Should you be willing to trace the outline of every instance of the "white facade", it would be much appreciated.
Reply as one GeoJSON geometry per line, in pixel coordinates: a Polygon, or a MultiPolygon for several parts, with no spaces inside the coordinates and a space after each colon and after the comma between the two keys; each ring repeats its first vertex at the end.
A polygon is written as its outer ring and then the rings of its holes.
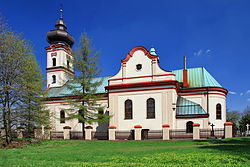
{"type": "MultiPolygon", "coordinates": [[[[214,124],[216,128],[223,128],[226,120],[226,98],[227,90],[223,88],[211,87],[213,88],[203,87],[198,88],[186,87],[182,87],[180,81],[176,80],[176,75],[169,71],[166,71],[160,68],[158,62],[158,56],[153,52],[151,52],[140,46],[132,49],[128,54],[126,58],[122,60],[121,69],[117,74],[109,78],[109,83],[107,83],[106,88],[107,92],[105,98],[99,100],[98,102],[105,106],[105,112],[109,112],[111,118],[108,124],[103,125],[93,124],[94,131],[103,131],[107,130],[108,125],[116,126],[118,130],[133,130],[135,125],[141,125],[143,129],[157,130],[161,130],[163,124],[169,124],[172,129],[186,129],[187,122],[199,123],[201,128],[210,128],[210,124],[214,124]],[[179,105],[177,102],[178,97],[183,97],[188,103],[192,103],[201,108],[202,113],[195,113],[179,115],[177,113],[179,105]],[[147,101],[149,98],[153,98],[155,102],[154,110],[155,116],[154,118],[147,118],[147,101]],[[125,100],[132,100],[132,118],[128,119],[125,118],[125,100]],[[221,104],[221,119],[216,119],[216,105],[221,104]]],[[[66,63],[69,52],[64,49],[56,48],[55,50],[51,49],[47,49],[47,81],[51,90],[57,87],[61,87],[73,76],[73,70],[71,69],[67,70],[67,65],[66,63]],[[53,67],[52,58],[57,57],[59,69],[49,69],[53,67]],[[59,82],[52,85],[52,75],[58,76],[59,82]],[[68,79],[68,71],[72,71],[70,77],[68,79]],[[52,55],[56,53],[56,57],[52,55]]],[[[78,120],[71,120],[64,123],[60,123],[60,111],[70,108],[66,101],[59,97],[50,96],[45,103],[45,104],[54,116],[52,119],[53,129],[58,131],[62,130],[64,126],[70,126],[75,131],[82,131],[81,123],[78,123],[78,120]]]]}

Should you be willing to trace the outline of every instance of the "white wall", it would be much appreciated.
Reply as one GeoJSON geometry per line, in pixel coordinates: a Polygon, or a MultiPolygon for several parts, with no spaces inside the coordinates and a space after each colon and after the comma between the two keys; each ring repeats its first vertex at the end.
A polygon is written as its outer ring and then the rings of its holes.
{"type": "MultiPolygon", "coordinates": [[[[67,109],[71,109],[75,106],[69,105],[66,103],[50,102],[46,102],[49,103],[53,103],[51,104],[45,104],[46,108],[49,110],[50,110],[51,115],[52,129],[58,131],[62,131],[64,126],[70,126],[72,131],[82,131],[82,124],[80,123],[78,123],[78,119],[76,119],[66,120],[65,123],[60,123],[60,112],[61,110],[65,110],[66,116],[67,118],[67,112],[71,112],[67,109]]],[[[96,130],[97,127],[99,131],[103,131],[108,130],[102,126],[99,126],[97,122],[90,125],[94,128],[92,129],[95,130],[96,130]]],[[[104,107],[104,113],[107,112],[107,100],[102,100],[98,102],[102,106],[104,107]]],[[[86,123],[85,126],[87,126],[91,124],[86,123]]],[[[76,111],[77,111],[77,109],[73,110],[76,111]]]]}
{"type": "Polygon", "coordinates": [[[119,130],[127,130],[134,129],[134,125],[140,125],[145,129],[161,129],[162,125],[162,104],[161,106],[162,101],[161,97],[161,93],[135,93],[137,94],[125,95],[119,95],[118,98],[118,126],[119,130]],[[150,98],[154,98],[155,100],[155,119],[147,119],[146,101],[150,98]],[[127,99],[128,99],[132,100],[133,104],[133,119],[125,119],[125,108],[124,104],[127,99]]]}

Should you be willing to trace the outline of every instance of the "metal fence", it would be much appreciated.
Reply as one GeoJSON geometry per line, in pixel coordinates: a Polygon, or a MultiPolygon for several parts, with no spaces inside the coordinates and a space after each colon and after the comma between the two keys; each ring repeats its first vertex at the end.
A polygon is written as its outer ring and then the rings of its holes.
{"type": "Polygon", "coordinates": [[[134,140],[134,131],[124,130],[119,130],[115,132],[115,139],[118,140],[134,140]]]}
{"type": "Polygon", "coordinates": [[[170,139],[180,140],[189,139],[193,139],[193,133],[188,133],[187,134],[186,129],[172,129],[174,130],[170,130],[170,139]]]}
{"type": "Polygon", "coordinates": [[[201,139],[216,138],[224,138],[224,128],[218,128],[213,130],[215,131],[213,133],[211,129],[200,129],[200,137],[201,139]]]}
{"type": "Polygon", "coordinates": [[[216,128],[218,129],[214,129],[214,136],[217,138],[224,138],[225,134],[224,136],[224,128],[216,128]]]}
{"type": "Polygon", "coordinates": [[[51,131],[50,134],[50,139],[54,140],[63,139],[64,139],[64,135],[63,131],[51,131]]]}
{"type": "Polygon", "coordinates": [[[145,140],[162,140],[163,138],[163,131],[161,130],[147,130],[149,131],[144,131],[144,134],[142,130],[142,139],[145,140]]]}
{"type": "Polygon", "coordinates": [[[108,131],[92,131],[92,139],[97,140],[108,140],[108,131]]]}
{"type": "Polygon", "coordinates": [[[70,131],[70,139],[77,140],[83,140],[85,138],[83,132],[81,131],[70,131]]]}
{"type": "Polygon", "coordinates": [[[211,135],[211,129],[200,129],[200,138],[202,139],[206,139],[210,137],[211,135]]]}

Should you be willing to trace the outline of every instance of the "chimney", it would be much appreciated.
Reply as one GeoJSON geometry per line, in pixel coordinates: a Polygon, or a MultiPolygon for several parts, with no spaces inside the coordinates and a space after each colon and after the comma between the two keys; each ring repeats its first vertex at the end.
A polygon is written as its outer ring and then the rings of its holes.
{"type": "Polygon", "coordinates": [[[188,87],[188,72],[186,68],[186,56],[184,56],[184,63],[183,76],[183,87],[188,87]]]}

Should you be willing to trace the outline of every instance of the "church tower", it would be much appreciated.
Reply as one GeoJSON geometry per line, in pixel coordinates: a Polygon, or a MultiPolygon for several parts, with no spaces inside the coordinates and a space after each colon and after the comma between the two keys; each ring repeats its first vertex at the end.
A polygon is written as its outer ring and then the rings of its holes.
{"type": "Polygon", "coordinates": [[[58,21],[57,21],[55,25],[55,29],[48,32],[47,35],[47,42],[51,45],[45,48],[47,52],[47,69],[46,67],[47,75],[47,87],[60,87],[64,85],[68,80],[73,79],[74,73],[72,64],[73,56],[72,47],[74,43],[74,38],[66,31],[67,29],[66,25],[63,20],[62,13],[62,9],[60,9],[60,17],[58,21]]]}

